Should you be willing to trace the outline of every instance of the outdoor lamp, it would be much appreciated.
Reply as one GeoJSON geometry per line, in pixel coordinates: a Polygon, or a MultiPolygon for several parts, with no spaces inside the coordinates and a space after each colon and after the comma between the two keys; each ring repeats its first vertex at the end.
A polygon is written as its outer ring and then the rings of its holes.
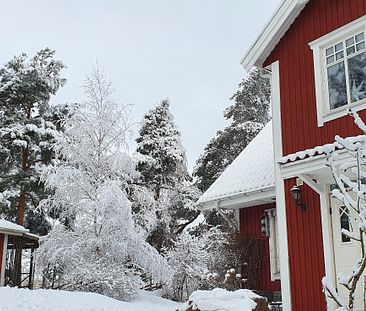
{"type": "Polygon", "coordinates": [[[291,191],[293,199],[294,199],[296,206],[300,207],[303,210],[307,209],[306,208],[306,206],[304,202],[301,202],[301,191],[300,187],[299,187],[295,185],[295,186],[292,187],[290,191],[291,191]]]}

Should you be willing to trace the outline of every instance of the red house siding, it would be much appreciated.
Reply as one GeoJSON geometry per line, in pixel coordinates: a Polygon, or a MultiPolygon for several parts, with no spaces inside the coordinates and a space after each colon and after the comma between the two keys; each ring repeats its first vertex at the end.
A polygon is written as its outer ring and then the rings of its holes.
{"type": "MultiPolygon", "coordinates": [[[[366,0],[311,0],[306,6],[266,60],[264,67],[278,60],[280,68],[280,84],[283,155],[288,154],[334,141],[334,137],[337,133],[342,136],[351,136],[360,134],[351,117],[347,116],[325,123],[323,127],[318,127],[317,123],[313,55],[308,43],[366,14],[366,0]]],[[[285,180],[286,209],[287,220],[292,310],[301,311],[325,310],[324,297],[321,290],[321,279],[324,274],[324,263],[321,226],[320,205],[318,195],[304,185],[303,190],[304,201],[308,204],[306,211],[302,211],[295,207],[289,189],[295,184],[295,180],[285,180]]],[[[366,121],[366,111],[362,111],[360,116],[366,121]]]]}
{"type": "Polygon", "coordinates": [[[302,186],[302,197],[304,202],[306,202],[306,210],[302,211],[300,208],[296,207],[290,192],[295,183],[295,179],[285,180],[286,212],[288,240],[288,248],[290,272],[290,280],[292,303],[292,310],[301,311],[318,311],[326,309],[324,295],[322,292],[321,280],[325,274],[323,249],[321,219],[319,195],[306,185],[302,186]]]}
{"type": "Polygon", "coordinates": [[[263,240],[263,264],[259,281],[257,290],[268,291],[280,291],[280,281],[271,281],[270,270],[269,251],[268,238],[262,236],[261,231],[261,218],[263,217],[265,210],[275,207],[275,204],[267,204],[263,205],[245,208],[240,209],[240,230],[241,234],[250,233],[263,240]]]}
{"type": "MultiPolygon", "coordinates": [[[[279,60],[280,72],[280,85],[283,150],[284,155],[334,141],[334,135],[348,136],[359,135],[360,131],[356,128],[351,117],[347,116],[325,123],[323,127],[318,128],[317,123],[315,92],[315,85],[313,63],[313,55],[308,43],[358,18],[366,14],[366,0],[311,0],[298,17],[267,59],[264,66],[279,60]]],[[[366,113],[364,112],[360,114],[366,121],[366,113]]]]}

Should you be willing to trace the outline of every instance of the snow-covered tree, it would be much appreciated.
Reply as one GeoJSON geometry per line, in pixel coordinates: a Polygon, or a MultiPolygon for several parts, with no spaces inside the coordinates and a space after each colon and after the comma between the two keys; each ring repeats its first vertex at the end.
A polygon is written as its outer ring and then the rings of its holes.
{"type": "Polygon", "coordinates": [[[181,143],[180,133],[176,126],[172,115],[169,109],[170,104],[168,100],[164,100],[145,115],[139,133],[139,137],[135,140],[138,144],[137,148],[137,152],[139,156],[138,161],[138,169],[142,176],[142,182],[151,189],[154,190],[155,198],[158,200],[164,190],[174,189],[178,183],[187,180],[188,176],[185,151],[181,143]]]}
{"type": "Polygon", "coordinates": [[[35,57],[29,58],[25,54],[15,57],[0,70],[0,202],[0,210],[1,216],[12,220],[16,219],[19,224],[24,224],[25,218],[28,226],[34,232],[44,234],[47,230],[44,216],[40,210],[34,211],[41,200],[48,196],[40,179],[41,173],[46,166],[51,164],[54,157],[52,146],[59,134],[59,126],[57,122],[62,111],[59,107],[55,108],[50,108],[50,99],[66,81],[59,75],[64,66],[62,62],[54,59],[55,51],[47,48],[36,53],[35,57]]]}
{"type": "Polygon", "coordinates": [[[39,253],[39,261],[45,269],[45,276],[50,276],[56,270],[49,282],[56,282],[55,286],[75,290],[84,290],[97,292],[124,300],[132,295],[144,284],[143,279],[150,277],[157,282],[167,282],[170,277],[170,270],[165,261],[152,246],[148,244],[140,233],[134,222],[128,193],[130,185],[136,173],[133,162],[126,152],[126,136],[129,131],[128,113],[129,107],[121,104],[114,96],[111,83],[107,82],[100,68],[96,68],[86,80],[84,88],[86,101],[78,106],[69,118],[65,120],[65,134],[55,147],[62,161],[45,178],[46,187],[53,191],[55,195],[42,203],[50,206],[68,226],[57,224],[42,244],[39,253]]]}
{"type": "Polygon", "coordinates": [[[169,109],[169,100],[164,100],[145,115],[139,132],[139,136],[136,140],[138,145],[135,157],[137,164],[137,169],[140,173],[140,183],[151,191],[155,200],[155,204],[150,205],[149,212],[156,215],[156,224],[154,228],[150,233],[148,241],[160,251],[169,246],[174,241],[176,237],[198,214],[193,205],[198,198],[200,194],[199,190],[193,186],[188,172],[185,151],[181,143],[180,133],[176,126],[172,115],[169,109]]]}
{"type": "MultiPolygon", "coordinates": [[[[226,109],[224,113],[225,120],[230,121],[230,125],[223,129],[217,132],[215,137],[211,139],[205,148],[203,153],[197,161],[193,174],[196,178],[196,186],[203,192],[207,190],[211,185],[222,173],[225,169],[239,154],[259,132],[269,120],[270,86],[269,79],[263,76],[259,69],[253,69],[245,79],[243,79],[239,85],[239,89],[231,98],[233,104],[226,109]]],[[[224,228],[228,228],[228,224],[224,220],[215,210],[209,212],[205,212],[206,222],[211,225],[224,225],[224,228]]],[[[228,217],[233,219],[233,214],[229,213],[228,217]]]]}
{"type": "MultiPolygon", "coordinates": [[[[329,167],[337,186],[332,192],[333,197],[339,200],[349,211],[356,212],[358,224],[353,233],[342,228],[342,234],[360,245],[359,259],[355,262],[352,272],[347,274],[339,273],[337,277],[339,285],[346,289],[348,293],[348,299],[344,300],[340,297],[329,280],[325,277],[322,279],[325,295],[335,301],[337,305],[337,310],[347,310],[351,311],[355,310],[355,294],[357,288],[362,287],[364,303],[366,303],[364,294],[365,290],[364,277],[362,277],[366,267],[366,186],[365,182],[366,170],[366,136],[358,139],[346,139],[336,136],[333,148],[326,148],[325,150],[327,157],[326,165],[329,167]],[[339,158],[339,151],[346,151],[349,157],[347,160],[340,163],[339,158]]],[[[357,113],[350,111],[359,129],[366,135],[366,126],[357,113]]]]}
{"type": "Polygon", "coordinates": [[[216,135],[208,144],[205,148],[203,153],[198,160],[193,175],[197,177],[197,186],[202,191],[207,190],[212,183],[219,177],[224,170],[239,154],[258,133],[269,120],[270,85],[268,78],[263,77],[259,69],[254,69],[249,74],[239,85],[239,89],[231,98],[233,104],[226,109],[224,113],[224,118],[232,123],[222,131],[218,131],[216,135]]]}
{"type": "Polygon", "coordinates": [[[185,231],[174,243],[173,248],[167,252],[167,257],[169,265],[173,268],[173,275],[172,282],[165,289],[167,295],[176,300],[183,301],[187,299],[192,292],[198,289],[203,276],[207,274],[208,270],[207,266],[209,254],[206,248],[206,237],[197,237],[192,235],[185,231]]]}

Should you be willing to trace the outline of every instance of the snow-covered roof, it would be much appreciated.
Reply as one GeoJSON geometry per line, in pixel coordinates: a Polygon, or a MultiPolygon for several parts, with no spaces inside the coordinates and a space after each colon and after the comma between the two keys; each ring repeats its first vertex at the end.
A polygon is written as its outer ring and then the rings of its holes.
{"type": "Polygon", "coordinates": [[[253,66],[261,67],[266,59],[275,47],[308,2],[310,0],[282,0],[278,8],[272,16],[260,34],[242,58],[241,63],[248,72],[253,66]]]}
{"type": "Polygon", "coordinates": [[[249,205],[257,205],[263,203],[265,199],[273,202],[275,181],[274,174],[274,161],[272,131],[272,122],[269,122],[238,156],[200,198],[196,203],[200,209],[207,209],[214,208],[218,203],[220,208],[234,208],[244,206],[243,203],[252,203],[249,205]]]}
{"type": "Polygon", "coordinates": [[[17,234],[28,233],[29,231],[29,230],[24,228],[24,227],[6,220],[2,219],[0,219],[0,232],[13,233],[19,233],[17,234]]]}
{"type": "MultiPolygon", "coordinates": [[[[311,158],[315,156],[326,154],[332,151],[340,149],[343,149],[343,146],[337,142],[333,142],[335,143],[331,143],[304,150],[293,153],[280,158],[278,158],[277,162],[281,164],[289,163],[290,162],[294,162],[298,160],[302,160],[307,158],[311,158]]],[[[360,135],[358,136],[349,137],[345,138],[345,140],[351,143],[357,142],[361,142],[366,143],[366,136],[364,135],[360,135]]]]}

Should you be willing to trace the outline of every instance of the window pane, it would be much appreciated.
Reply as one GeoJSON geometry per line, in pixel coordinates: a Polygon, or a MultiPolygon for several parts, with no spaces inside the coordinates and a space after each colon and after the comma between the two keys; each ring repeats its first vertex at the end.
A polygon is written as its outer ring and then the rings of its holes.
{"type": "Polygon", "coordinates": [[[349,59],[348,58],[349,76],[350,86],[351,102],[355,102],[366,98],[366,84],[365,86],[366,78],[366,52],[357,55],[349,59]]]}
{"type": "MultiPolygon", "coordinates": [[[[341,229],[344,229],[348,231],[351,231],[350,228],[348,212],[348,209],[345,207],[340,207],[339,210],[339,212],[341,216],[340,218],[341,222],[341,229]]],[[[342,234],[342,242],[349,242],[351,241],[350,237],[346,236],[347,235],[342,234]]]]}
{"type": "Polygon", "coordinates": [[[339,52],[336,54],[336,59],[337,61],[343,58],[343,51],[339,52]]]}
{"type": "Polygon", "coordinates": [[[363,40],[364,38],[364,33],[359,33],[361,34],[356,35],[356,42],[359,42],[363,40]]]}
{"type": "Polygon", "coordinates": [[[355,53],[355,47],[353,46],[349,48],[347,48],[347,55],[349,55],[355,53]]]}
{"type": "Polygon", "coordinates": [[[327,65],[328,65],[334,62],[334,56],[331,56],[327,57],[327,65]]]}
{"type": "Polygon", "coordinates": [[[365,48],[365,42],[364,41],[360,43],[359,42],[356,46],[358,52],[359,51],[365,48]]]}
{"type": "Polygon", "coordinates": [[[354,44],[354,38],[353,37],[346,40],[346,46],[348,47],[354,44]]]}
{"type": "Polygon", "coordinates": [[[328,81],[329,98],[330,104],[330,108],[331,110],[342,106],[347,105],[347,94],[346,89],[347,89],[346,85],[345,70],[344,62],[340,62],[332,66],[327,69],[328,81]]]}
{"type": "Polygon", "coordinates": [[[326,49],[326,56],[332,55],[333,53],[333,47],[329,47],[331,48],[326,49]]]}
{"type": "Polygon", "coordinates": [[[338,43],[340,44],[335,45],[335,51],[337,52],[343,49],[343,43],[338,43]]]}

